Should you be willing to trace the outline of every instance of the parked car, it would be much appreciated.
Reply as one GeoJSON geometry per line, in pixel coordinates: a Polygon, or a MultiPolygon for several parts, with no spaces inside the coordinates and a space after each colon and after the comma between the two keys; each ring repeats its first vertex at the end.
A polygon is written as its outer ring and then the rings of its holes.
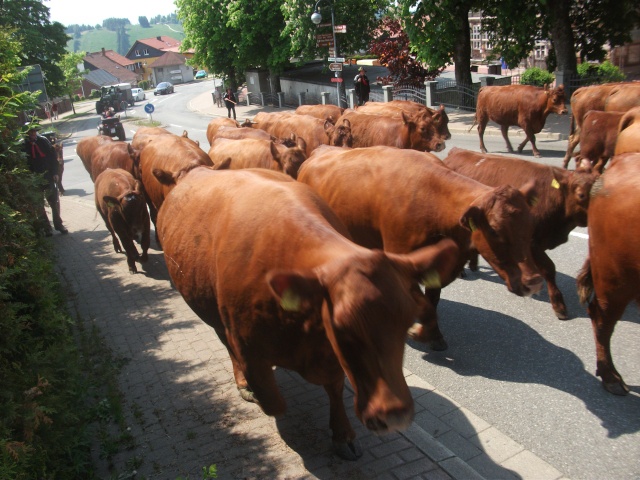
{"type": "Polygon", "coordinates": [[[169,82],[160,82],[156,87],[154,91],[154,95],[160,95],[164,94],[173,93],[174,91],[174,85],[169,82]]]}
{"type": "Polygon", "coordinates": [[[145,100],[146,96],[144,90],[141,88],[132,88],[131,90],[134,101],[140,101],[145,100]]]}
{"type": "Polygon", "coordinates": [[[199,70],[195,75],[195,79],[207,78],[207,74],[205,70],[199,70]]]}

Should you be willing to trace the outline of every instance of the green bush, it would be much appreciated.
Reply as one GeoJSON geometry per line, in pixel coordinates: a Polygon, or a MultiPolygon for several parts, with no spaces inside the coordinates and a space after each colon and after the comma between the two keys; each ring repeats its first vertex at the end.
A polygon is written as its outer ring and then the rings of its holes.
{"type": "Polygon", "coordinates": [[[543,70],[537,67],[532,67],[523,72],[520,77],[520,83],[526,85],[532,85],[540,87],[544,87],[545,84],[552,84],[555,78],[553,74],[545,70],[543,70]]]}
{"type": "Polygon", "coordinates": [[[143,89],[144,90],[150,89],[149,88],[149,81],[145,80],[138,82],[138,87],[143,89]]]}
{"type": "Polygon", "coordinates": [[[93,89],[90,94],[90,98],[95,99],[100,98],[101,94],[101,91],[99,90],[93,89]]]}
{"type": "Polygon", "coordinates": [[[605,83],[623,81],[626,79],[625,74],[616,66],[609,61],[598,64],[586,63],[579,64],[576,71],[581,79],[590,80],[595,80],[591,83],[605,83]]]}

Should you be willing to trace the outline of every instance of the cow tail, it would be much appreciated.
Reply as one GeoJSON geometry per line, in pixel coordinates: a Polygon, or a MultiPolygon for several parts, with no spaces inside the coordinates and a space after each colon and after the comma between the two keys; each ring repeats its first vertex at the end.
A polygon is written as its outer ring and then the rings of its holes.
{"type": "Polygon", "coordinates": [[[588,256],[582,268],[576,277],[577,289],[580,301],[582,304],[586,304],[590,301],[594,291],[593,279],[591,269],[590,260],[588,256]]]}
{"type": "Polygon", "coordinates": [[[477,113],[474,117],[474,121],[470,128],[469,128],[468,132],[470,132],[473,128],[473,127],[477,125],[477,113]]]}

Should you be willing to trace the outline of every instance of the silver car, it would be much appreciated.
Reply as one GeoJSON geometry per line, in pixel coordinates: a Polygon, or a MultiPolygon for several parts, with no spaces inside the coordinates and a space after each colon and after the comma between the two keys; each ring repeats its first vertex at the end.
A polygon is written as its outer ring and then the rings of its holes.
{"type": "Polygon", "coordinates": [[[132,88],[131,90],[134,101],[140,101],[145,100],[146,96],[144,90],[141,88],[132,88]]]}

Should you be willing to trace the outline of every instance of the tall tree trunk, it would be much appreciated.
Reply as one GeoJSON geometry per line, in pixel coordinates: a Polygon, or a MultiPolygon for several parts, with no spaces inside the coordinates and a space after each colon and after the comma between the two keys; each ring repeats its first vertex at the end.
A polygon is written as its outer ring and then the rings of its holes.
{"type": "Polygon", "coordinates": [[[470,86],[472,82],[471,71],[470,65],[471,61],[470,24],[468,19],[469,7],[465,4],[461,4],[456,9],[456,15],[458,23],[453,58],[455,65],[455,79],[458,84],[470,86]]]}
{"type": "Polygon", "coordinates": [[[575,47],[573,31],[571,26],[570,13],[571,0],[554,0],[547,3],[549,12],[552,19],[550,31],[557,62],[557,70],[563,72],[576,72],[577,64],[575,47]]]}

